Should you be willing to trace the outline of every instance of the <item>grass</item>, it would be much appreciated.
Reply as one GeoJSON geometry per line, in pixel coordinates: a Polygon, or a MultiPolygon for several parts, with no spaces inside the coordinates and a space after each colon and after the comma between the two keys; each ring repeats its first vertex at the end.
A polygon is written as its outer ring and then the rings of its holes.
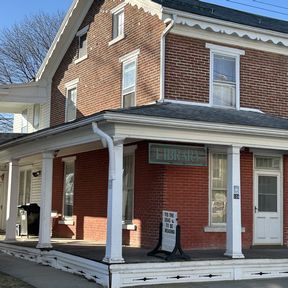
{"type": "Polygon", "coordinates": [[[1,272],[0,273],[0,288],[34,288],[34,287],[18,279],[8,275],[1,272]]]}

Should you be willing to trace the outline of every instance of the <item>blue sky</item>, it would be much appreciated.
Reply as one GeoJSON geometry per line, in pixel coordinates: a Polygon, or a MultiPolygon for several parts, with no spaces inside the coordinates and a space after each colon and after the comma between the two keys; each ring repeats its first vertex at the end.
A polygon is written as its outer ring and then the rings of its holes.
{"type": "MultiPolygon", "coordinates": [[[[11,25],[16,22],[20,22],[26,15],[30,15],[36,13],[40,11],[50,12],[63,11],[67,11],[73,0],[2,0],[1,6],[0,19],[0,29],[7,27],[11,25]]],[[[201,0],[203,1],[220,5],[230,7],[235,9],[242,10],[279,19],[288,20],[288,0],[201,0]],[[260,8],[250,7],[255,6],[260,8]],[[274,11],[279,13],[272,12],[274,11]]]]}
{"type": "Polygon", "coordinates": [[[25,16],[25,15],[29,15],[34,14],[40,11],[49,12],[64,11],[66,12],[70,6],[73,0],[1,0],[0,21],[0,29],[5,28],[3,27],[8,27],[16,22],[20,22],[25,16]]]}

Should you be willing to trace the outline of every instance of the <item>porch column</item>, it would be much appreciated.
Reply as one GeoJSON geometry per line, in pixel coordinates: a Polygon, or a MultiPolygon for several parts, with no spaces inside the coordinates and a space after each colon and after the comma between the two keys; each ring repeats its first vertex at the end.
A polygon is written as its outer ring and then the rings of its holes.
{"type": "Polygon", "coordinates": [[[36,247],[42,249],[47,249],[52,248],[51,241],[51,215],[52,197],[53,163],[53,159],[54,157],[53,152],[46,152],[42,154],[42,169],[41,176],[42,174],[41,192],[40,215],[39,239],[39,241],[36,247]]]}
{"type": "Polygon", "coordinates": [[[7,201],[6,222],[6,230],[5,241],[9,242],[10,241],[15,241],[16,239],[16,232],[17,210],[18,201],[19,189],[19,161],[17,160],[12,160],[9,164],[8,188],[7,201]]]}
{"type": "Polygon", "coordinates": [[[240,181],[240,147],[234,146],[230,146],[227,151],[227,210],[226,245],[226,251],[225,255],[234,258],[244,258],[244,255],[242,253],[242,237],[241,214],[241,204],[240,181]]]}
{"type": "MultiPolygon", "coordinates": [[[[109,263],[123,263],[124,261],[122,254],[122,213],[123,175],[123,141],[118,141],[120,142],[114,143],[114,148],[112,153],[110,153],[109,158],[114,157],[115,165],[115,171],[109,169],[108,197],[107,224],[107,233],[106,250],[105,257],[102,261],[109,263]]],[[[113,160],[114,159],[109,159],[109,166],[113,160]]]]}

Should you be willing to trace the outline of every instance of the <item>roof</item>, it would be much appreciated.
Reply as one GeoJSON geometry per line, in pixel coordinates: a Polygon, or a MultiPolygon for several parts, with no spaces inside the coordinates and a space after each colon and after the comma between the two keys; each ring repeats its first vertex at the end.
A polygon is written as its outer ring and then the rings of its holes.
{"type": "Polygon", "coordinates": [[[280,20],[268,17],[258,15],[225,7],[196,0],[151,0],[154,2],[164,6],[164,7],[204,16],[210,17],[222,20],[255,27],[270,30],[284,33],[288,33],[288,21],[280,20]]]}
{"type": "Polygon", "coordinates": [[[0,133],[0,144],[7,142],[11,140],[13,140],[19,137],[20,136],[24,135],[26,134],[14,133],[0,133]]]}
{"type": "Polygon", "coordinates": [[[237,125],[267,128],[288,130],[288,119],[274,116],[264,113],[231,109],[227,109],[193,105],[169,103],[161,103],[145,106],[135,107],[123,109],[109,110],[110,112],[114,112],[138,116],[143,116],[175,119],[180,120],[207,122],[230,125],[237,125]]]}

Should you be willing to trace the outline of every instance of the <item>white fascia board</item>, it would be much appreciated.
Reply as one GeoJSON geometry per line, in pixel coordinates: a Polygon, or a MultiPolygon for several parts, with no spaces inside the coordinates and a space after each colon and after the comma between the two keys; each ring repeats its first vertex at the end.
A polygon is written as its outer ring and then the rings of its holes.
{"type": "Polygon", "coordinates": [[[51,80],[76,34],[78,31],[81,24],[89,10],[94,0],[74,0],[62,23],[62,24],[51,46],[36,76],[36,80],[43,79],[49,79],[51,80]]]}
{"type": "Polygon", "coordinates": [[[34,83],[30,83],[18,85],[10,85],[0,86],[0,102],[19,103],[44,103],[48,102],[49,97],[48,92],[48,88],[45,84],[47,83],[37,82],[32,82],[34,83]]]}
{"type": "Polygon", "coordinates": [[[127,3],[133,6],[137,6],[138,10],[142,8],[145,12],[150,14],[153,16],[158,16],[160,20],[162,17],[162,5],[156,3],[151,1],[152,0],[144,0],[146,1],[140,0],[125,0],[125,3],[127,3]]]}
{"type": "Polygon", "coordinates": [[[212,30],[213,32],[225,34],[230,35],[236,35],[241,38],[247,38],[258,41],[272,43],[276,45],[281,45],[288,46],[288,34],[274,31],[236,23],[213,18],[214,17],[209,17],[181,11],[173,9],[163,7],[163,19],[173,16],[176,24],[187,25],[191,27],[199,27],[204,30],[212,30]]]}

